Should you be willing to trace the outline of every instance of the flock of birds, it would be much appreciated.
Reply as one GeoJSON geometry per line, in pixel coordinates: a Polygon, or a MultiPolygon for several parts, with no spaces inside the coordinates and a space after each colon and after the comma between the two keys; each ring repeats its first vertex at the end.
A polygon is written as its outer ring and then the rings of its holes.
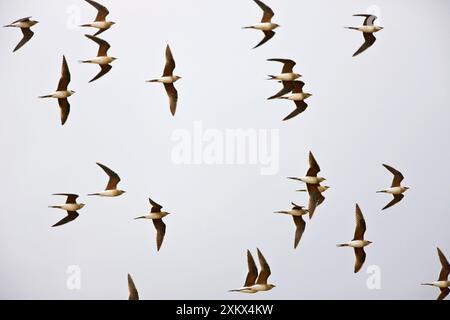
{"type": "MultiPolygon", "coordinates": [[[[274,212],[292,216],[296,227],[294,242],[294,250],[298,245],[307,225],[303,217],[307,215],[312,218],[317,208],[324,202],[325,198],[323,194],[329,187],[321,184],[326,179],[317,175],[321,170],[313,154],[309,152],[309,168],[304,177],[288,177],[306,184],[306,189],[296,190],[308,193],[309,199],[307,208],[292,202],[292,209],[274,212]]],[[[302,76],[292,70],[297,63],[291,59],[268,59],[268,61],[281,62],[283,66],[281,73],[277,75],[269,75],[269,80],[274,80],[282,83],[282,90],[267,99],[285,99],[294,101],[296,108],[282,120],[289,120],[304,112],[308,106],[305,101],[311,94],[303,91],[304,83],[297,79],[302,76]]],[[[101,70],[90,82],[96,81],[108,73],[112,68],[111,64],[116,58],[108,55],[109,43],[97,36],[112,27],[116,23],[106,20],[109,13],[108,9],[102,5],[92,0],[84,0],[97,9],[98,13],[94,22],[80,26],[99,29],[94,35],[84,35],[89,39],[97,43],[99,47],[97,57],[79,62],[99,65],[101,70]]],[[[229,291],[245,293],[254,293],[270,290],[276,286],[267,282],[271,272],[270,267],[261,251],[257,249],[258,260],[261,267],[259,273],[251,253],[247,250],[248,272],[243,287],[229,291]]],[[[361,208],[356,203],[356,225],[353,239],[336,246],[353,248],[355,255],[354,273],[360,271],[366,259],[365,247],[372,243],[364,239],[366,224],[361,208]]],[[[38,98],[58,98],[62,125],[66,124],[70,111],[70,105],[67,99],[76,92],[68,89],[71,76],[66,59],[63,55],[61,75],[56,91],[38,98]]],[[[160,78],[146,81],[164,84],[169,100],[170,110],[173,116],[176,112],[178,96],[174,83],[182,77],[173,74],[176,65],[169,44],[166,48],[166,62],[163,74],[160,78]]],[[[275,34],[274,30],[281,26],[272,22],[274,11],[260,0],[253,0],[263,11],[262,22],[243,28],[260,30],[264,33],[264,37],[254,48],[260,47],[271,39],[275,34]]],[[[134,219],[147,219],[152,221],[156,230],[157,252],[161,249],[166,231],[166,226],[162,219],[170,214],[162,210],[163,207],[149,198],[151,208],[150,212],[134,219]]],[[[352,56],[357,56],[373,45],[376,40],[374,34],[384,28],[373,24],[377,17],[369,14],[357,14],[353,16],[365,17],[363,26],[346,28],[362,32],[365,41],[352,56]]],[[[58,227],[73,221],[79,216],[78,212],[86,205],[77,202],[78,194],[58,193],[55,196],[66,196],[66,204],[50,206],[50,208],[65,210],[68,214],[52,227],[58,227]]],[[[400,185],[404,178],[401,172],[388,165],[382,164],[394,176],[391,187],[376,192],[392,194],[393,198],[382,210],[388,209],[402,200],[408,187],[400,185]]],[[[438,280],[430,283],[422,284],[437,287],[441,290],[438,300],[444,299],[450,292],[448,276],[450,272],[450,265],[442,251],[438,248],[438,254],[442,267],[438,280]]],[[[89,196],[116,197],[126,192],[117,188],[120,178],[118,174],[103,164],[96,163],[110,178],[104,191],[88,194],[89,196]]],[[[35,35],[30,29],[39,22],[27,17],[15,21],[4,27],[16,27],[21,29],[23,37],[13,51],[19,50],[35,35]]],[[[139,295],[132,278],[128,273],[129,300],[139,300],[139,295]]]]}

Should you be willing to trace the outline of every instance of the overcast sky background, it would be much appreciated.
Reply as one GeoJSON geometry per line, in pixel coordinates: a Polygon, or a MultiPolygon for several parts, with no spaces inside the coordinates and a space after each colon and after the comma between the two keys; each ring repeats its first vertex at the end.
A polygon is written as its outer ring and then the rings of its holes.
{"type": "Polygon", "coordinates": [[[82,0],[42,1],[0,1],[0,19],[2,26],[29,14],[41,22],[33,28],[35,35],[19,52],[11,53],[22,36],[18,29],[0,28],[1,109],[0,124],[0,193],[0,298],[10,299],[126,299],[128,295],[126,275],[131,272],[142,299],[435,299],[440,290],[419,285],[437,279],[440,268],[436,245],[450,258],[450,213],[448,209],[450,93],[449,1],[444,0],[428,1],[326,1],[266,0],[276,14],[273,20],[281,25],[275,37],[261,48],[250,50],[264,35],[259,31],[240,28],[260,21],[262,12],[252,0],[134,1],[102,1],[110,10],[109,19],[118,23],[100,36],[111,43],[110,55],[118,57],[110,73],[94,83],[87,84],[100,68],[76,62],[96,55],[98,46],[82,35],[96,30],[69,27],[73,10],[80,10],[80,23],[92,22],[97,11],[82,0]],[[171,161],[172,133],[178,129],[191,130],[198,119],[206,129],[280,129],[279,173],[269,176],[261,175],[258,165],[176,165],[171,161]],[[290,201],[307,204],[307,195],[294,192],[303,185],[285,177],[306,174],[308,150],[313,151],[331,188],[306,230],[297,250],[293,250],[294,226],[292,218],[271,212],[291,208],[290,201]],[[282,68],[267,58],[293,58],[310,94],[309,107],[301,116],[287,122],[280,121],[294,108],[291,102],[265,100],[280,89],[278,84],[264,79],[282,68]],[[226,292],[243,284],[247,272],[246,249],[251,249],[256,259],[256,246],[261,249],[272,269],[271,283],[278,285],[272,291],[253,295],[226,292]],[[353,274],[354,250],[334,246],[352,239],[354,230],[354,203],[359,202],[367,222],[366,238],[372,240],[363,269],[357,275],[353,274]],[[165,46],[170,43],[177,65],[179,100],[176,118],[171,117],[163,85],[143,82],[162,75],[165,46]],[[64,53],[73,77],[69,87],[77,92],[70,99],[72,110],[66,125],[61,128],[57,101],[36,99],[56,89],[64,53]],[[384,26],[374,46],[356,58],[351,56],[363,42],[362,34],[342,27],[362,24],[362,19],[351,15],[369,10],[379,9],[379,24],[384,26]],[[161,252],[156,253],[155,232],[152,222],[132,219],[149,211],[148,196],[163,205],[172,215],[166,218],[167,232],[161,252]],[[374,192],[391,185],[392,176],[381,164],[388,163],[405,174],[404,185],[411,187],[402,202],[381,213],[381,209],[392,197],[374,192]],[[62,192],[78,193],[85,207],[76,221],[58,228],[50,228],[66,214],[47,206],[65,202],[65,198],[50,195],[62,192]],[[120,187],[128,192],[119,198],[87,198],[86,194],[104,189],[107,178],[96,162],[109,166],[123,178],[120,187]],[[81,290],[67,290],[67,269],[71,264],[81,267],[81,290]],[[380,266],[382,290],[367,290],[367,266],[380,266]]]}

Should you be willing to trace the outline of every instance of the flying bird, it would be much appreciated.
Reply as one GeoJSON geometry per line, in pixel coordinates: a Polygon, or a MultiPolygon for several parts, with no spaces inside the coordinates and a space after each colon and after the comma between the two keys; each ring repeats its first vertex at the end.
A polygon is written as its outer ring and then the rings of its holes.
{"type": "Polygon", "coordinates": [[[271,274],[270,268],[261,252],[257,249],[258,256],[261,269],[258,276],[258,271],[255,264],[254,260],[249,250],[247,252],[248,273],[245,281],[244,286],[238,289],[229,290],[229,292],[254,293],[262,291],[268,291],[275,287],[275,285],[266,283],[268,279],[271,274]]]}
{"type": "Polygon", "coordinates": [[[113,62],[118,59],[110,56],[109,57],[107,53],[110,48],[109,43],[104,40],[97,37],[85,34],[85,36],[95,42],[99,45],[99,49],[97,55],[97,57],[89,60],[79,61],[82,63],[87,63],[96,64],[100,66],[101,70],[94,78],[89,81],[89,83],[93,82],[93,81],[97,80],[109,72],[113,67],[109,64],[113,62]]]}
{"type": "Polygon", "coordinates": [[[374,25],[374,21],[378,18],[374,15],[366,14],[356,14],[352,16],[362,17],[366,17],[364,21],[363,26],[355,27],[347,27],[345,28],[363,32],[363,36],[365,41],[357,51],[353,55],[353,57],[359,55],[374,44],[377,38],[373,35],[384,28],[379,26],[374,25]]]}
{"type": "Polygon", "coordinates": [[[402,200],[404,197],[403,193],[407,191],[410,188],[408,187],[401,186],[401,183],[404,178],[404,177],[401,172],[388,165],[384,164],[383,165],[384,167],[391,172],[394,176],[393,181],[391,187],[383,190],[377,191],[377,193],[388,193],[393,195],[394,199],[385,206],[382,210],[384,210],[391,207],[402,200]]]}
{"type": "Polygon", "coordinates": [[[61,75],[57,89],[54,93],[47,95],[41,96],[38,98],[54,98],[58,99],[58,103],[60,108],[60,116],[62,125],[66,124],[70,111],[70,105],[67,98],[73,95],[76,91],[68,90],[68,86],[71,80],[71,76],[65,56],[63,56],[61,75]]]}
{"type": "Polygon", "coordinates": [[[170,213],[161,210],[163,207],[149,198],[149,201],[152,207],[150,213],[146,214],[146,215],[135,218],[136,219],[151,219],[157,232],[156,242],[157,244],[157,251],[159,251],[162,245],[166,231],[166,226],[163,221],[162,218],[163,218],[170,214],[170,213]]]}
{"type": "Polygon", "coordinates": [[[296,229],[294,241],[294,249],[297,248],[298,244],[299,243],[306,226],[306,224],[302,217],[302,216],[307,214],[309,213],[307,209],[292,202],[293,207],[291,210],[287,211],[278,211],[274,213],[277,213],[291,215],[293,218],[294,222],[296,226],[296,229]]]}
{"type": "Polygon", "coordinates": [[[364,247],[372,243],[372,241],[364,240],[364,236],[366,229],[366,224],[361,210],[358,204],[356,204],[356,226],[353,240],[342,244],[338,244],[337,247],[350,247],[354,248],[355,258],[354,273],[357,273],[361,268],[364,263],[366,258],[366,254],[364,250],[364,247]]]}
{"type": "MultiPolygon", "coordinates": [[[[296,62],[290,59],[271,58],[273,59],[268,59],[267,61],[279,62],[283,64],[283,66],[281,74],[277,75],[269,75],[269,80],[287,81],[287,82],[295,80],[303,76],[301,74],[295,73],[294,74],[293,69],[296,64],[296,62]]],[[[293,88],[291,82],[290,86],[283,83],[284,87],[278,94],[274,96],[269,98],[270,99],[276,98],[290,92],[293,88]]]]}
{"type": "Polygon", "coordinates": [[[21,48],[24,45],[33,37],[34,33],[31,29],[32,26],[36,25],[39,21],[31,20],[31,17],[27,17],[15,21],[8,25],[3,26],[6,27],[13,27],[20,28],[23,34],[23,38],[21,40],[17,45],[13,51],[14,52],[21,48]]]}
{"type": "Polygon", "coordinates": [[[166,50],[166,62],[162,77],[161,78],[145,81],[148,82],[154,82],[163,83],[167,94],[169,98],[170,110],[173,116],[175,116],[177,105],[178,97],[178,93],[175,87],[174,88],[174,83],[182,77],[173,74],[176,64],[171,51],[169,45],[167,45],[166,50]]]}
{"type": "Polygon", "coordinates": [[[312,96],[312,94],[304,92],[303,93],[304,82],[300,81],[293,81],[292,84],[292,93],[288,93],[278,97],[275,98],[280,99],[285,99],[290,100],[295,102],[296,108],[287,116],[282,120],[285,121],[295,117],[296,116],[305,111],[308,106],[305,100],[311,96],[312,96]]]}
{"type": "Polygon", "coordinates": [[[262,45],[271,39],[275,34],[273,30],[279,27],[279,25],[271,22],[271,20],[274,15],[274,13],[272,9],[259,0],[254,0],[257,5],[262,9],[264,13],[261,22],[251,26],[243,27],[243,29],[254,29],[259,30],[263,32],[265,36],[253,49],[254,49],[262,45]]]}
{"type": "Polygon", "coordinates": [[[319,190],[320,183],[326,180],[325,178],[316,176],[321,170],[311,151],[309,154],[309,164],[310,166],[306,174],[306,176],[302,177],[289,177],[287,178],[304,182],[307,186],[307,190],[309,194],[309,201],[308,208],[309,214],[310,220],[315,212],[316,207],[320,205],[325,199],[325,198],[319,190]]]}
{"type": "Polygon", "coordinates": [[[67,198],[66,203],[62,205],[59,205],[49,206],[49,208],[53,208],[60,209],[67,211],[67,216],[52,226],[53,227],[55,227],[63,225],[72,221],[76,219],[79,215],[77,211],[81,209],[86,205],[82,203],[77,203],[76,200],[79,196],[76,194],[57,193],[59,194],[54,194],[52,195],[59,196],[66,196],[67,198]]]}
{"type": "Polygon", "coordinates": [[[108,9],[102,5],[94,1],[90,0],[85,0],[99,11],[93,23],[85,24],[81,25],[81,27],[92,27],[98,29],[100,29],[93,35],[96,36],[102,33],[107,30],[113,25],[116,23],[111,21],[106,21],[106,18],[109,13],[108,9]]]}
{"type": "Polygon", "coordinates": [[[439,288],[441,292],[437,299],[438,300],[442,300],[446,298],[446,297],[450,292],[450,282],[448,278],[450,271],[450,265],[448,261],[445,256],[439,248],[437,248],[438,254],[441,264],[442,267],[439,276],[438,281],[435,281],[431,283],[425,283],[421,285],[423,285],[434,286],[439,288]]]}
{"type": "Polygon", "coordinates": [[[96,193],[88,194],[88,196],[92,196],[111,197],[116,197],[121,195],[125,193],[125,191],[116,188],[118,184],[121,180],[119,176],[119,175],[104,165],[100,163],[97,162],[97,165],[100,166],[109,177],[109,180],[107,185],[105,191],[100,192],[96,193]]]}
{"type": "Polygon", "coordinates": [[[133,280],[130,274],[128,274],[128,285],[129,295],[128,300],[139,300],[139,295],[133,280]]]}

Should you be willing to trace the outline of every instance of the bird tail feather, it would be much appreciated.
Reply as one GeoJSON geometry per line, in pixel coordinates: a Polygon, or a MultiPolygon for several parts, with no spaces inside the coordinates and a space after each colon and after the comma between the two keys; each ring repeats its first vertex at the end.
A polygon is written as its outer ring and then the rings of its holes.
{"type": "Polygon", "coordinates": [[[53,96],[51,95],[46,95],[42,96],[37,97],[41,99],[44,98],[50,98],[53,96]]]}
{"type": "Polygon", "coordinates": [[[346,29],[357,30],[359,29],[355,27],[345,27],[346,29]]]}
{"type": "Polygon", "coordinates": [[[349,245],[347,244],[338,244],[335,246],[340,247],[346,247],[349,245]]]}
{"type": "Polygon", "coordinates": [[[97,196],[101,194],[99,193],[90,193],[92,194],[88,194],[88,196],[97,196]]]}
{"type": "Polygon", "coordinates": [[[146,82],[152,82],[150,83],[158,82],[158,79],[151,79],[153,80],[149,80],[146,82]]]}

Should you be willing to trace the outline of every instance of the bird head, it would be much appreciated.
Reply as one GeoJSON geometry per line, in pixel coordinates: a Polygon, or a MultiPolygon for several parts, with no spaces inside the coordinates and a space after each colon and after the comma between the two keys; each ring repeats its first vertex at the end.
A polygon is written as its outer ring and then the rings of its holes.
{"type": "Polygon", "coordinates": [[[116,191],[120,194],[118,195],[121,195],[127,192],[123,190],[118,190],[116,191]]]}
{"type": "Polygon", "coordinates": [[[30,22],[31,26],[35,25],[40,22],[35,20],[30,20],[30,22]]]}
{"type": "Polygon", "coordinates": [[[78,204],[80,208],[80,209],[84,207],[86,205],[84,203],[80,203],[78,204]]]}
{"type": "Polygon", "coordinates": [[[177,80],[182,79],[182,77],[176,75],[172,78],[174,78],[174,81],[179,81],[177,80]]]}
{"type": "Polygon", "coordinates": [[[370,245],[372,242],[372,241],[365,240],[366,245],[370,245]]]}
{"type": "Polygon", "coordinates": [[[273,284],[268,284],[267,286],[271,289],[277,287],[273,284]]]}
{"type": "Polygon", "coordinates": [[[319,182],[322,182],[326,180],[326,178],[320,177],[318,177],[319,182]]]}
{"type": "Polygon", "coordinates": [[[405,191],[409,190],[411,188],[409,187],[404,187],[405,191]]]}
{"type": "Polygon", "coordinates": [[[375,26],[375,30],[378,31],[383,30],[381,29],[385,29],[383,27],[379,26],[375,26]]]}
{"type": "Polygon", "coordinates": [[[304,99],[306,99],[312,96],[312,94],[308,93],[303,93],[304,99]]]}
{"type": "Polygon", "coordinates": [[[69,94],[72,95],[76,93],[75,91],[71,90],[69,90],[69,94]]]}
{"type": "Polygon", "coordinates": [[[327,190],[331,187],[329,186],[323,186],[324,191],[325,190],[327,190]]]}
{"type": "Polygon", "coordinates": [[[294,73],[295,79],[302,77],[302,75],[298,73],[294,73]]]}

